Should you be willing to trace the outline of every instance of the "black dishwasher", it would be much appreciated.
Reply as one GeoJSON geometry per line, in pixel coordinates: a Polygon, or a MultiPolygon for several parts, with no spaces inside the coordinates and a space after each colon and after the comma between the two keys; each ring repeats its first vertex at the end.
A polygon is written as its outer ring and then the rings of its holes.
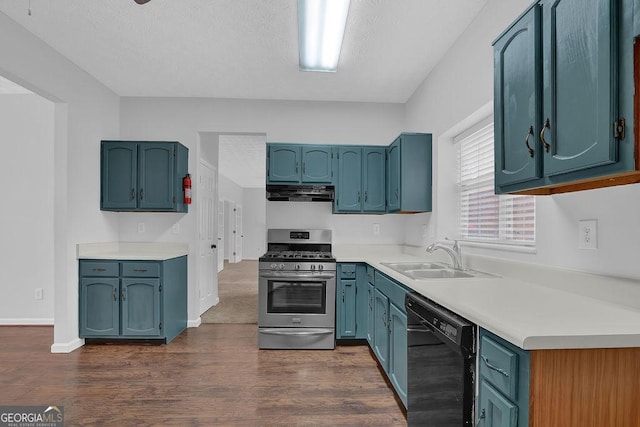
{"type": "Polygon", "coordinates": [[[408,376],[407,397],[407,422],[409,426],[457,427],[473,425],[474,411],[476,348],[475,344],[476,326],[472,323],[417,293],[408,293],[405,299],[407,314],[407,372],[408,376]]]}

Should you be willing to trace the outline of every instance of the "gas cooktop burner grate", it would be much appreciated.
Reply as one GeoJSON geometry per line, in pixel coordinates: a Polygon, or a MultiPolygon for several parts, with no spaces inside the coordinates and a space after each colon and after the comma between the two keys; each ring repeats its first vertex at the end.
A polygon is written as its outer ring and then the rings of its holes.
{"type": "Polygon", "coordinates": [[[327,252],[315,251],[268,251],[264,256],[264,258],[271,259],[276,259],[309,260],[328,260],[332,259],[332,254],[327,252]]]}

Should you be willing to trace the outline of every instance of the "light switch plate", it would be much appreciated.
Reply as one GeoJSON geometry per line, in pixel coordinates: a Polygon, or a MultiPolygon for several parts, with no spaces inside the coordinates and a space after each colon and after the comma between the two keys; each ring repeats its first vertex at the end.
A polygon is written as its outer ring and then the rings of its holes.
{"type": "Polygon", "coordinates": [[[145,223],[141,222],[142,223],[138,223],[138,233],[144,233],[145,231],[145,223]]]}
{"type": "Polygon", "coordinates": [[[597,249],[597,220],[580,220],[578,224],[578,249],[597,249]]]}
{"type": "Polygon", "coordinates": [[[373,234],[375,235],[379,235],[380,233],[380,224],[378,223],[374,223],[373,226],[373,234]]]}

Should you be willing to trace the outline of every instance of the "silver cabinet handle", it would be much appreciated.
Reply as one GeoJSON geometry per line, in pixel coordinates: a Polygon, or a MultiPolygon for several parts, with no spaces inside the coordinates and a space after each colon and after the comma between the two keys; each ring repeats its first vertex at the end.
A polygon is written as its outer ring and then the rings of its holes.
{"type": "Polygon", "coordinates": [[[509,374],[504,370],[496,366],[491,364],[486,356],[481,356],[481,358],[489,369],[493,370],[501,374],[506,377],[509,377],[509,374]]]}
{"type": "Polygon", "coordinates": [[[114,301],[117,301],[117,291],[114,287],[113,291],[113,295],[112,293],[114,301]]]}
{"type": "Polygon", "coordinates": [[[123,301],[127,300],[126,299],[126,289],[122,289],[121,296],[123,301]]]}

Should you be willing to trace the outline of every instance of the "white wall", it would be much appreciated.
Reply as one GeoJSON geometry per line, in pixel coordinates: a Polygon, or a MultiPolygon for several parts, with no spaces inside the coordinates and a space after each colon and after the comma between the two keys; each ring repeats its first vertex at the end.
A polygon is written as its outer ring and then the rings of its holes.
{"type": "Polygon", "coordinates": [[[117,239],[118,222],[116,216],[99,212],[99,140],[106,138],[117,138],[119,134],[119,98],[104,86],[5,15],[0,12],[0,74],[8,78],[55,103],[55,128],[54,132],[53,173],[49,178],[54,184],[54,340],[53,351],[71,350],[82,343],[78,338],[78,289],[77,272],[78,266],[75,250],[77,242],[112,241],[117,239]]]}
{"type": "Polygon", "coordinates": [[[3,151],[0,157],[0,181],[4,183],[3,208],[0,214],[4,230],[0,245],[0,257],[3,261],[0,270],[0,324],[53,324],[54,268],[54,199],[53,194],[54,104],[35,94],[0,94],[0,138],[3,142],[3,151]],[[34,300],[35,288],[43,288],[43,300],[34,300]]]}
{"type": "MultiPolygon", "coordinates": [[[[433,132],[436,144],[435,187],[437,191],[434,202],[435,212],[431,218],[422,215],[407,219],[406,242],[417,246],[426,244],[427,238],[422,238],[422,224],[428,224],[428,235],[431,239],[453,237],[457,230],[457,216],[451,211],[456,205],[455,185],[451,177],[456,165],[455,152],[451,145],[451,139],[462,128],[458,125],[479,111],[490,111],[493,97],[493,84],[492,41],[530,4],[530,0],[515,0],[511,1],[491,0],[415,93],[407,104],[407,130],[433,132]]],[[[637,217],[640,210],[640,184],[552,196],[537,197],[537,252],[532,254],[471,248],[465,248],[465,252],[555,266],[617,276],[640,279],[640,265],[637,261],[637,255],[640,251],[640,222],[637,217]],[[577,222],[581,219],[598,219],[598,250],[581,250],[577,248],[577,222]]]]}
{"type": "Polygon", "coordinates": [[[262,255],[266,252],[266,200],[264,188],[243,188],[243,195],[242,203],[243,211],[243,259],[257,260],[262,255]]]}

